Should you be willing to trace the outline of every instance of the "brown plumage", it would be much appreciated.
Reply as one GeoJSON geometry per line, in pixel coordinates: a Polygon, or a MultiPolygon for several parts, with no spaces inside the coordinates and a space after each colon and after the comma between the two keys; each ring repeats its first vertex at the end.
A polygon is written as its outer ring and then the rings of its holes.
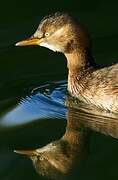
{"type": "Polygon", "coordinates": [[[88,149],[89,145],[89,133],[88,129],[83,126],[80,122],[80,121],[76,119],[75,120],[76,116],[74,117],[72,113],[73,113],[71,109],[69,109],[67,125],[65,135],[64,133],[63,137],[56,141],[54,141],[47,145],[41,148],[39,148],[35,150],[19,150],[15,151],[15,152],[26,155],[32,159],[35,168],[38,174],[42,175],[43,176],[48,177],[48,179],[62,180],[67,179],[74,175],[77,173],[80,166],[87,158],[89,153],[88,149]]]}
{"type": "Polygon", "coordinates": [[[37,30],[34,35],[30,38],[26,40],[17,43],[16,46],[31,45],[38,45],[46,47],[54,51],[58,51],[63,53],[67,60],[67,64],[69,72],[68,77],[68,89],[71,95],[87,103],[91,103],[100,108],[110,111],[118,113],[118,64],[113,65],[108,67],[102,68],[101,69],[96,66],[94,59],[92,56],[91,47],[91,42],[88,33],[85,29],[81,24],[76,22],[72,17],[67,14],[63,13],[55,13],[55,14],[47,16],[41,21],[37,30]]]}

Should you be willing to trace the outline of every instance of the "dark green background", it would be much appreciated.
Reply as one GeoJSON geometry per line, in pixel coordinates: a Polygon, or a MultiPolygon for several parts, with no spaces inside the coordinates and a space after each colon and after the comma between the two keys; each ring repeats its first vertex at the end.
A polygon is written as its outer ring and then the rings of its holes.
{"type": "MultiPolygon", "coordinates": [[[[79,19],[82,23],[86,25],[91,35],[93,42],[93,49],[96,60],[99,64],[109,64],[117,61],[118,57],[118,0],[101,0],[97,1],[93,0],[78,0],[74,1],[54,0],[50,1],[32,0],[5,0],[0,2],[0,95],[0,101],[4,100],[21,95],[21,96],[27,93],[27,89],[31,86],[38,86],[45,81],[50,80],[65,79],[66,69],[66,62],[63,55],[55,53],[47,49],[40,47],[15,47],[14,44],[18,41],[28,37],[35,31],[40,21],[43,16],[56,11],[65,11],[70,13],[79,19]],[[45,76],[45,78],[41,78],[45,76]]],[[[19,134],[20,130],[15,134],[14,132],[10,137],[11,132],[7,131],[1,134],[0,138],[0,180],[19,180],[30,179],[36,180],[38,179],[43,179],[37,175],[34,170],[31,162],[24,157],[20,157],[13,153],[12,149],[18,146],[19,147],[26,146],[24,147],[35,146],[37,145],[34,141],[38,142],[38,129],[36,132],[36,127],[30,127],[27,131],[24,129],[23,133],[19,134]],[[29,141],[31,137],[32,142],[29,141]]],[[[80,176],[76,179],[84,180],[88,179],[95,180],[99,179],[103,180],[108,179],[118,179],[118,158],[117,154],[118,150],[118,143],[115,139],[94,133],[92,134],[91,141],[91,153],[88,161],[87,161],[85,169],[81,169],[80,176]]],[[[45,139],[48,135],[45,132],[45,139]]],[[[2,110],[2,104],[0,108],[2,110]]]]}

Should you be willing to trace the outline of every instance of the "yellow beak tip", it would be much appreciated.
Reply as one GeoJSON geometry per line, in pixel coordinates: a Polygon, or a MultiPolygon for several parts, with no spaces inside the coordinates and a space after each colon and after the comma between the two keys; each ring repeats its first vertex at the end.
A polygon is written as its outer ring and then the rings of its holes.
{"type": "Polygon", "coordinates": [[[14,45],[17,46],[21,46],[20,42],[18,42],[14,45]]]}

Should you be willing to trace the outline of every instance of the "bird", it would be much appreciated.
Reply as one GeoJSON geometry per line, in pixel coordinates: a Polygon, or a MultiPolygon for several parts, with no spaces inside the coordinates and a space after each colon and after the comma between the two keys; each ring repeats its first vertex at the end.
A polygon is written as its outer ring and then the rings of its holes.
{"type": "MultiPolygon", "coordinates": [[[[35,168],[36,172],[40,175],[49,179],[53,179],[55,180],[59,179],[61,180],[68,179],[78,174],[78,168],[82,166],[84,164],[88,157],[89,153],[89,146],[90,132],[81,122],[79,118],[77,121],[76,116],[73,116],[73,109],[69,108],[67,125],[66,130],[64,134],[60,139],[53,141],[46,145],[42,147],[36,149],[20,150],[13,151],[19,154],[24,155],[31,159],[35,168]]],[[[74,179],[76,178],[71,178],[74,179]]]]}
{"type": "Polygon", "coordinates": [[[93,105],[101,110],[110,112],[114,113],[118,113],[118,63],[109,66],[101,67],[97,65],[93,56],[92,49],[92,44],[90,36],[88,32],[84,26],[74,18],[67,13],[63,12],[56,12],[44,17],[41,21],[35,33],[28,39],[17,42],[16,45],[17,46],[37,45],[42,46],[54,51],[58,52],[63,53],[67,60],[68,76],[68,90],[71,96],[78,99],[80,101],[93,105]]]}

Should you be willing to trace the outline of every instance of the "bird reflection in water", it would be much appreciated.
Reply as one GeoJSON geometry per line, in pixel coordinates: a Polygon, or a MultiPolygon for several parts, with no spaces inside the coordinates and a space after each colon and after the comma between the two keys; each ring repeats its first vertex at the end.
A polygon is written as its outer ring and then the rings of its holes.
{"type": "Polygon", "coordinates": [[[89,148],[90,130],[93,130],[104,134],[114,136],[112,137],[118,138],[118,116],[112,113],[108,113],[103,111],[99,111],[99,109],[91,109],[87,104],[86,108],[84,103],[84,107],[80,102],[81,105],[80,108],[76,109],[76,104],[71,97],[68,101],[68,116],[67,125],[65,133],[62,138],[56,141],[54,141],[43,147],[35,150],[16,150],[17,153],[23,154],[29,156],[32,160],[37,172],[41,175],[42,175],[49,178],[50,179],[67,179],[76,175],[79,173],[79,167],[81,167],[87,159],[87,158],[89,154],[89,148]]]}
{"type": "Polygon", "coordinates": [[[41,175],[45,176],[51,179],[66,179],[74,175],[78,172],[78,168],[88,156],[88,149],[89,135],[89,131],[78,121],[74,118],[73,113],[73,109],[71,112],[71,108],[69,108],[67,125],[65,133],[62,138],[56,141],[54,141],[47,145],[41,148],[34,150],[16,150],[15,152],[22,154],[28,155],[32,160],[37,172],[41,175]]]}
{"type": "MultiPolygon", "coordinates": [[[[39,129],[42,128],[43,123],[42,119],[47,119],[48,122],[48,130],[50,124],[54,126],[54,120],[51,124],[51,119],[48,119],[50,117],[53,119],[58,117],[60,122],[63,117],[63,123],[65,122],[66,114],[68,107],[68,117],[66,131],[62,138],[56,141],[54,141],[47,145],[41,148],[34,150],[17,150],[18,153],[25,154],[31,158],[38,173],[50,179],[70,179],[68,178],[75,179],[79,176],[79,172],[87,160],[89,153],[89,147],[90,131],[93,130],[106,135],[109,135],[115,138],[118,138],[118,115],[114,113],[110,113],[96,108],[84,103],[78,102],[75,98],[69,97],[66,104],[67,106],[66,108],[63,104],[65,101],[65,95],[66,84],[62,83],[57,83],[57,85],[55,81],[55,86],[49,92],[48,97],[41,94],[43,93],[40,88],[35,93],[28,97],[26,97],[17,104],[11,109],[11,108],[6,111],[0,117],[0,128],[11,129],[14,125],[18,127],[27,123],[34,122],[38,121],[39,129]]],[[[58,126],[56,120],[54,128],[58,126]]],[[[51,89],[47,86],[43,89],[51,89]]],[[[52,133],[52,127],[48,134],[52,133]]],[[[38,129],[39,134],[41,133],[38,129]]],[[[60,125],[63,126],[63,124],[60,125]]]]}

